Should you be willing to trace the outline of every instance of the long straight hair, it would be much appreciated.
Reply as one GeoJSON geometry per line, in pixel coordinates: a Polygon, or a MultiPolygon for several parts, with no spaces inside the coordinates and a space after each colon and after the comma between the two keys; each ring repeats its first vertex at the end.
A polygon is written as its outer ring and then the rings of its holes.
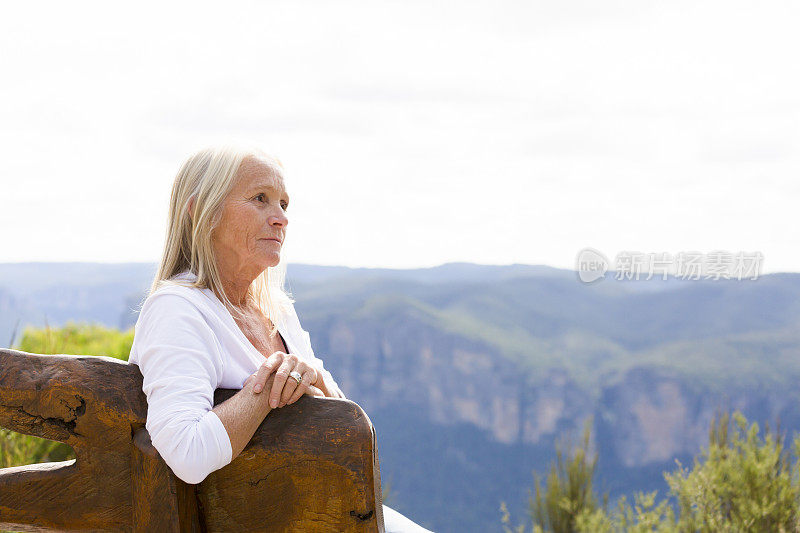
{"type": "MultiPolygon", "coordinates": [[[[182,165],[174,180],[169,206],[167,228],[163,254],[148,296],[164,285],[175,284],[203,289],[210,288],[235,319],[247,320],[240,308],[230,301],[223,288],[216,255],[212,242],[212,234],[220,220],[225,200],[234,186],[241,163],[249,157],[255,157],[267,164],[274,172],[284,167],[278,159],[255,148],[231,146],[205,148],[190,156],[182,165]],[[186,271],[193,273],[197,277],[194,281],[172,278],[186,271]],[[194,201],[190,217],[189,206],[193,197],[194,201]]],[[[246,294],[246,301],[274,323],[269,335],[274,335],[277,330],[276,320],[294,300],[284,287],[286,268],[283,253],[277,266],[266,269],[253,280],[246,294]]]]}

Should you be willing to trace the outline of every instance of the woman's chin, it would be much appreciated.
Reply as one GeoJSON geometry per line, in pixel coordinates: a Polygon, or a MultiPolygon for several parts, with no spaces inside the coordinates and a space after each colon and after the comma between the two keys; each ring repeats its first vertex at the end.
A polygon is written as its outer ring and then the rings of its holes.
{"type": "Polygon", "coordinates": [[[261,267],[262,271],[276,266],[280,263],[280,254],[270,254],[265,257],[264,256],[260,262],[259,260],[259,266],[261,267]]]}

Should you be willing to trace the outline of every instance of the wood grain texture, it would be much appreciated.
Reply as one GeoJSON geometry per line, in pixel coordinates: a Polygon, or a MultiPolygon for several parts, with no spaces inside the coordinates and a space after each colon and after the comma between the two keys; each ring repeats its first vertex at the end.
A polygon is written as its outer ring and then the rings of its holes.
{"type": "MultiPolygon", "coordinates": [[[[74,448],[77,460],[0,469],[0,527],[26,531],[315,531],[384,532],[375,431],[365,412],[353,401],[305,396],[293,404],[269,413],[244,451],[229,465],[209,475],[200,485],[188,485],[174,476],[155,450],[145,429],[147,402],[141,389],[142,377],[137,366],[108,357],[34,354],[0,349],[0,426],[22,433],[64,442],[74,448]]],[[[215,405],[238,391],[221,389],[215,392],[215,405]]]]}
{"type": "Polygon", "coordinates": [[[132,522],[133,530],[138,533],[144,533],[156,529],[176,532],[180,530],[180,521],[178,507],[176,480],[151,443],[150,437],[146,429],[140,428],[133,436],[134,446],[131,456],[132,490],[132,505],[133,511],[132,522]]]}

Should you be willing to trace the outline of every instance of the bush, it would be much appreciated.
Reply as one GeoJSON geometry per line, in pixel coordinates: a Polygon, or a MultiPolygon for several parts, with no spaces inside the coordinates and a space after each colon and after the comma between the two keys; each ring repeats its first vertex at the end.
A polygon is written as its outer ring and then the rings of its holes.
{"type": "MultiPolygon", "coordinates": [[[[797,477],[792,474],[790,450],[785,450],[780,434],[770,432],[766,425],[764,438],[759,436],[758,424],[754,423],[748,428],[746,419],[738,410],[733,416],[735,423],[734,432],[729,432],[729,415],[723,414],[718,422],[712,421],[709,446],[695,462],[691,471],[682,467],[673,474],[664,474],[672,492],[677,498],[680,517],[678,524],[681,530],[702,531],[756,531],[773,532],[798,530],[798,501],[800,494],[797,477]]],[[[794,444],[795,454],[800,458],[800,437],[796,437],[794,444]]]]}
{"type": "MultiPolygon", "coordinates": [[[[612,533],[617,532],[674,532],[681,531],[704,532],[800,532],[800,462],[800,436],[795,437],[793,445],[795,460],[784,446],[780,432],[770,432],[767,424],[761,437],[757,423],[748,426],[745,416],[737,411],[733,413],[734,427],[730,431],[731,417],[727,414],[716,415],[711,422],[708,448],[701,451],[690,471],[677,461],[678,470],[663,474],[670,488],[668,498],[656,503],[656,492],[635,494],[632,506],[624,496],[620,498],[614,512],[607,511],[605,497],[603,505],[598,505],[592,489],[592,480],[596,458],[587,461],[588,427],[584,437],[584,444],[569,454],[571,460],[563,461],[560,449],[552,466],[545,492],[541,495],[538,479],[536,483],[536,499],[530,501],[531,531],[612,533]]],[[[509,533],[510,516],[504,501],[501,510],[504,530],[509,533]]],[[[524,533],[526,526],[522,524],[513,531],[524,533]]]]}
{"type": "MultiPolygon", "coordinates": [[[[539,477],[535,472],[535,495],[529,498],[529,512],[532,522],[532,532],[551,531],[555,533],[567,533],[576,531],[577,521],[581,515],[593,515],[601,506],[594,491],[593,482],[597,460],[596,452],[590,459],[589,452],[591,418],[585,422],[582,441],[578,446],[567,452],[566,459],[561,444],[556,444],[556,459],[551,468],[543,488],[539,477]]],[[[502,501],[501,508],[503,528],[506,533],[524,533],[525,525],[521,524],[512,530],[510,526],[511,519],[506,504],[502,501]]],[[[607,506],[608,495],[604,493],[602,507],[607,506]]]]}

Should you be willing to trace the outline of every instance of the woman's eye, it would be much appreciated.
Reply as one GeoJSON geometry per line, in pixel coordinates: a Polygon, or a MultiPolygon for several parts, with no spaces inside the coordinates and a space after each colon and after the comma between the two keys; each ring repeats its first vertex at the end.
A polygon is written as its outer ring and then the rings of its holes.
{"type": "MultiPolygon", "coordinates": [[[[253,198],[260,202],[266,202],[267,200],[266,195],[262,193],[253,198]]],[[[288,202],[282,201],[281,202],[281,207],[285,212],[288,208],[288,202]]]]}

